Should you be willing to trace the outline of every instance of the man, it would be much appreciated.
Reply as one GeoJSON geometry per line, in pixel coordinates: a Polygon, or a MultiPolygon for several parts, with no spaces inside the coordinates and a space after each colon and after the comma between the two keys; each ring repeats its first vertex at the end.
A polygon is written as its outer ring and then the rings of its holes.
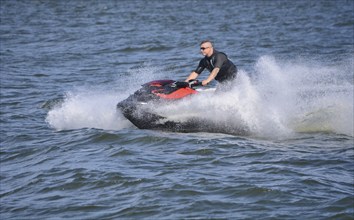
{"type": "Polygon", "coordinates": [[[196,70],[191,73],[185,81],[187,82],[191,80],[196,79],[206,67],[210,72],[208,78],[202,81],[202,85],[204,86],[211,82],[214,79],[223,84],[226,82],[229,82],[236,78],[237,72],[237,67],[228,59],[226,54],[218,51],[214,49],[211,41],[207,40],[201,42],[200,47],[201,53],[203,54],[204,58],[200,60],[199,64],[196,70]]]}

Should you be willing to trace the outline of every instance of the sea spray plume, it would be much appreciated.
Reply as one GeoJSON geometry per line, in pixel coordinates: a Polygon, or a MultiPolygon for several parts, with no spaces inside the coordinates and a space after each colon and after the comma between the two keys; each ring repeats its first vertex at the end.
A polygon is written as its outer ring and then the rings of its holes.
{"type": "MultiPolygon", "coordinates": [[[[263,137],[283,137],[299,132],[334,132],[353,136],[353,85],[350,81],[353,66],[336,66],[326,67],[321,64],[300,60],[282,61],[270,56],[263,56],[256,63],[252,75],[241,69],[234,86],[230,91],[218,93],[203,93],[171,104],[151,107],[156,113],[174,121],[185,121],[191,118],[196,118],[210,127],[206,131],[216,132],[253,135],[263,137]]],[[[120,77],[115,83],[120,91],[105,90],[101,87],[94,88],[85,86],[73,91],[68,92],[60,105],[52,107],[48,114],[46,120],[53,128],[59,130],[83,128],[120,129],[131,126],[115,108],[116,103],[123,99],[146,82],[162,76],[163,71],[152,67],[143,67],[133,71],[129,75],[120,77]]]]}
{"type": "Polygon", "coordinates": [[[162,105],[151,108],[156,114],[161,115],[172,121],[184,122],[190,120],[198,121],[201,126],[200,131],[219,132],[223,133],[240,134],[244,135],[258,130],[259,121],[259,117],[253,117],[258,114],[258,95],[253,89],[249,88],[252,87],[249,77],[241,71],[239,74],[239,79],[236,87],[227,92],[201,92],[200,94],[169,104],[162,105]]]}
{"type": "Polygon", "coordinates": [[[261,85],[251,79],[247,73],[241,70],[235,84],[234,88],[230,91],[223,94],[221,99],[226,103],[220,103],[221,106],[226,105],[233,106],[233,111],[227,113],[229,116],[229,121],[236,126],[240,124],[240,123],[245,125],[252,135],[267,137],[282,136],[289,135],[292,131],[288,129],[284,122],[280,111],[277,107],[279,101],[274,90],[263,80],[261,85]]]}
{"type": "Polygon", "coordinates": [[[268,56],[263,56],[256,62],[254,71],[256,75],[253,88],[260,97],[260,105],[262,110],[257,117],[260,117],[260,121],[258,133],[265,136],[276,135],[282,136],[291,134],[293,131],[288,126],[288,116],[291,112],[295,104],[294,102],[295,92],[293,89],[293,79],[287,75],[288,69],[281,67],[277,62],[274,57],[268,56]]]}
{"type": "Polygon", "coordinates": [[[202,93],[189,99],[183,100],[172,105],[159,106],[156,111],[168,118],[173,118],[181,121],[186,120],[190,117],[196,117],[207,124],[215,126],[214,130],[225,133],[244,134],[269,137],[272,136],[283,136],[291,132],[283,123],[279,117],[277,112],[276,105],[269,105],[270,101],[267,99],[270,93],[267,96],[266,92],[260,91],[256,84],[252,80],[246,72],[240,70],[236,81],[233,88],[226,92],[220,92],[203,94],[202,93]],[[182,115],[181,112],[187,112],[182,115]]]}
{"type": "Polygon", "coordinates": [[[63,102],[49,111],[46,118],[46,122],[52,127],[57,130],[64,130],[86,128],[93,128],[109,130],[115,130],[129,127],[129,123],[120,115],[115,111],[115,107],[117,96],[115,93],[107,91],[94,91],[82,88],[80,91],[70,92],[66,94],[63,102]]]}
{"type": "Polygon", "coordinates": [[[90,85],[79,86],[65,93],[63,100],[57,105],[52,107],[47,113],[46,122],[52,127],[57,130],[62,130],[86,128],[93,128],[111,130],[118,130],[132,126],[120,113],[116,111],[116,105],[118,101],[122,100],[147,80],[156,78],[161,76],[162,72],[159,68],[148,65],[144,65],[143,67],[131,69],[126,74],[121,74],[113,81],[111,85],[98,85],[94,86],[90,85]]]}
{"type": "Polygon", "coordinates": [[[249,134],[261,137],[283,137],[295,134],[297,132],[321,132],[326,131],[352,135],[353,131],[352,124],[353,114],[352,85],[348,82],[341,67],[333,67],[329,68],[309,62],[295,60],[291,61],[278,60],[270,56],[263,56],[256,62],[252,79],[246,71],[240,70],[234,88],[227,92],[212,94],[202,94],[168,105],[158,106],[154,108],[157,113],[170,119],[184,121],[191,117],[197,117],[201,121],[206,122],[223,129],[215,129],[215,131],[221,131],[228,133],[238,132],[241,128],[249,134]]]}
{"type": "Polygon", "coordinates": [[[296,132],[332,132],[345,134],[353,136],[353,85],[350,81],[353,68],[346,65],[338,65],[326,66],[318,62],[303,59],[288,61],[275,60],[273,57],[266,56],[260,58],[256,66],[256,72],[258,75],[256,82],[259,91],[266,94],[266,103],[269,108],[275,109],[279,114],[279,118],[283,125],[296,132]],[[269,89],[273,89],[277,93],[268,93],[269,89]]]}

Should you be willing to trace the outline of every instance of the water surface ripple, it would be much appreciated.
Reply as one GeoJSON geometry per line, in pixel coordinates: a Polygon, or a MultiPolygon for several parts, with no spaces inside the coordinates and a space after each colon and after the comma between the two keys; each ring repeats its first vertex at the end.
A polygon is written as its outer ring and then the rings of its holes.
{"type": "Polygon", "coordinates": [[[234,1],[230,0],[212,1],[129,0],[123,1],[48,1],[0,0],[0,138],[0,219],[354,219],[354,171],[353,106],[354,2],[345,0],[331,1],[234,1]],[[217,49],[226,53],[240,68],[235,88],[227,94],[201,96],[171,105],[156,107],[156,111],[172,116],[176,113],[196,114],[219,123],[231,132],[241,124],[251,132],[247,135],[230,132],[222,133],[175,133],[160,131],[138,130],[116,110],[116,104],[149,80],[168,78],[182,80],[195,68],[200,58],[198,42],[206,38],[212,39],[217,49]]]}

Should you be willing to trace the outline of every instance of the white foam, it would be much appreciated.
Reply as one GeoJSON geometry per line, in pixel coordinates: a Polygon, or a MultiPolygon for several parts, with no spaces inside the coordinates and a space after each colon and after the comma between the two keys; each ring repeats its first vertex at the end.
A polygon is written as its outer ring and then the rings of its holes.
{"type": "Polygon", "coordinates": [[[120,114],[116,110],[116,106],[118,99],[117,95],[107,92],[105,93],[101,91],[86,91],[74,92],[68,93],[64,101],[61,105],[54,108],[48,112],[46,120],[49,124],[51,126],[57,130],[61,130],[85,128],[93,128],[109,130],[119,130],[130,126],[129,122],[120,114]]]}
{"type": "Polygon", "coordinates": [[[327,67],[320,64],[312,63],[301,60],[293,61],[278,61],[274,57],[264,56],[259,59],[255,65],[254,73],[247,73],[241,70],[233,88],[228,92],[213,94],[201,94],[190,99],[183,100],[172,105],[160,106],[155,110],[159,113],[174,120],[184,121],[189,117],[197,117],[222,124],[229,128],[246,127],[253,135],[268,137],[292,135],[297,132],[334,132],[353,136],[353,85],[349,80],[351,79],[352,67],[335,66],[327,67]]]}
{"type": "Polygon", "coordinates": [[[63,102],[49,111],[46,118],[46,122],[52,127],[57,130],[64,130],[86,128],[92,128],[110,130],[118,130],[133,126],[116,108],[118,102],[126,98],[143,84],[158,77],[161,77],[162,73],[161,69],[156,67],[152,67],[148,64],[144,64],[144,66],[130,71],[124,75],[119,74],[116,79],[112,81],[113,85],[100,85],[90,86],[86,85],[80,86],[66,93],[63,102]]]}
{"type": "MultiPolygon", "coordinates": [[[[253,72],[246,72],[240,69],[236,82],[230,91],[218,93],[208,92],[179,101],[169,105],[155,106],[155,111],[173,120],[186,120],[191,117],[197,117],[224,125],[232,129],[244,125],[254,135],[268,137],[290,135],[297,132],[317,132],[328,131],[353,136],[353,66],[351,60],[344,65],[328,66],[318,63],[301,60],[282,61],[270,56],[265,56],[256,61],[253,72]]],[[[93,88],[84,87],[74,91],[68,92],[63,103],[49,111],[46,120],[53,128],[60,130],[82,128],[93,128],[117,130],[132,126],[116,109],[116,104],[137,89],[144,83],[150,80],[172,78],[163,74],[162,70],[152,67],[143,67],[132,72],[129,77],[113,82],[121,89],[108,91],[101,87],[93,88]]]]}

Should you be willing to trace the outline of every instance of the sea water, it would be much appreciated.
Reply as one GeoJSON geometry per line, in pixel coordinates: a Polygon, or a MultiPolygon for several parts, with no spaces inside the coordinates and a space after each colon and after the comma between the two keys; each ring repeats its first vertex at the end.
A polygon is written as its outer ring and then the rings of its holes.
{"type": "MultiPolygon", "coordinates": [[[[0,218],[6,219],[260,219],[353,219],[354,208],[353,59],[353,1],[340,0],[336,1],[159,1],[13,1],[1,0],[0,5],[0,131],[1,137],[0,160],[0,218]],[[216,124],[226,132],[177,133],[162,131],[140,130],[130,123],[116,108],[117,103],[123,100],[148,81],[159,79],[184,80],[197,66],[200,58],[199,42],[207,38],[212,40],[216,49],[225,53],[238,67],[238,77],[228,92],[209,92],[218,86],[215,82],[197,95],[172,104],[158,106],[153,110],[168,118],[182,121],[191,116],[216,124]],[[240,127],[248,130],[246,134],[238,132],[240,127]]],[[[204,79],[209,73],[203,72],[198,79],[204,79]]]]}

